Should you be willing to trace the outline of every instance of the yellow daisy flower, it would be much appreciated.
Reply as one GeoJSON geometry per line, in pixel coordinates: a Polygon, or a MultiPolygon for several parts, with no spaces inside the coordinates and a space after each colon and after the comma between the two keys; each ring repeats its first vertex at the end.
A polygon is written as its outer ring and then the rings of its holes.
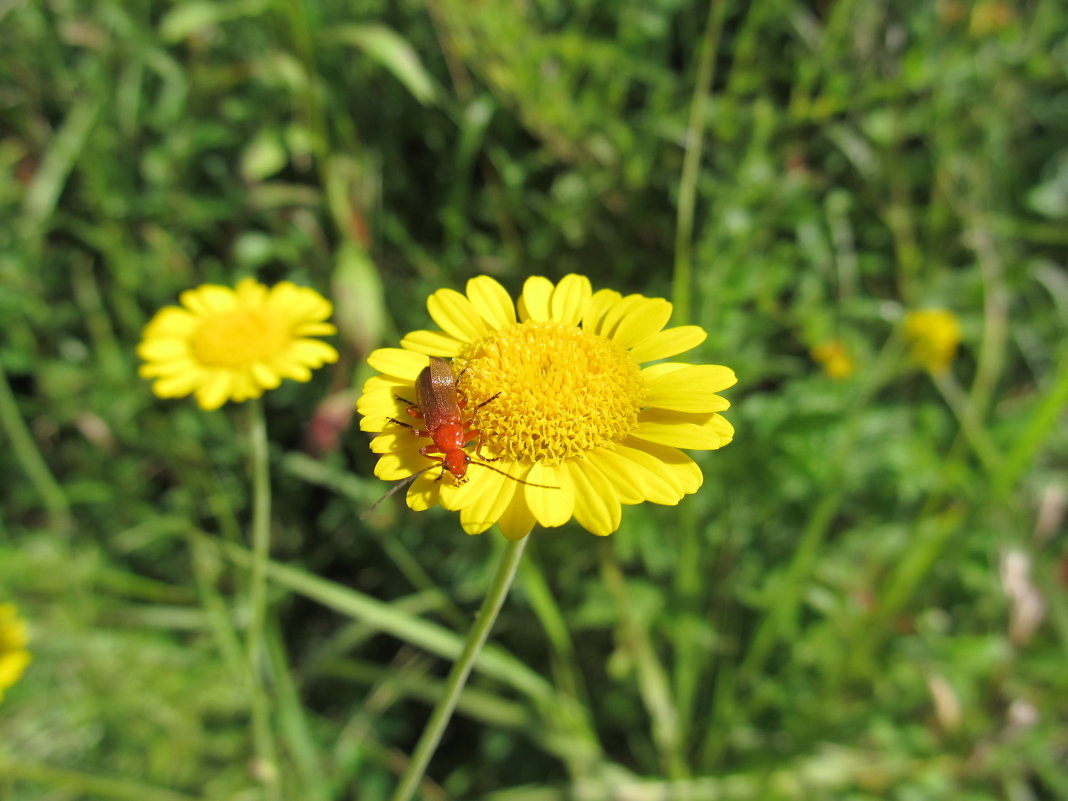
{"type": "Polygon", "coordinates": [[[428,298],[428,312],[443,331],[413,331],[401,341],[402,349],[377,349],[367,360],[381,375],[368,379],[358,402],[362,430],[379,433],[370,445],[380,456],[374,472],[385,481],[416,477],[407,491],[408,506],[419,511],[438,504],[458,512],[465,532],[476,535],[497,522],[507,538],[524,538],[536,523],[546,527],[560,526],[572,518],[594,534],[608,535],[620,526],[621,505],[645,502],[673,505],[702,486],[701,468],[677,448],[717,449],[732,441],[734,429],[720,414],[730,403],[716,393],[737,383],[733,371],[723,366],[664,362],[642,368],[641,363],[667,358],[699,345],[708,335],[698,326],[665,327],[673,308],[669,301],[603,290],[593,293],[588,278],[571,274],[555,285],[543,276],[527,279],[517,307],[501,284],[484,275],[468,281],[466,295],[444,288],[428,298]],[[467,481],[455,482],[419,451],[431,442],[393,421],[405,419],[406,400],[416,401],[415,382],[433,356],[448,358],[467,404],[464,415],[473,417],[468,426],[481,432],[481,454],[473,453],[467,481]]]}
{"type": "Polygon", "coordinates": [[[833,379],[840,379],[850,376],[855,370],[855,364],[844,344],[839,340],[829,340],[810,349],[810,356],[822,366],[827,376],[833,379]]]}
{"type": "Polygon", "coordinates": [[[904,323],[904,336],[910,347],[910,355],[913,361],[934,374],[942,373],[947,370],[955,357],[961,338],[961,332],[959,322],[954,314],[944,309],[927,309],[909,312],[906,316],[904,323]]]}
{"type": "Polygon", "coordinates": [[[4,690],[17,682],[30,661],[30,655],[26,648],[28,637],[25,624],[17,618],[15,606],[11,604],[0,604],[0,700],[3,700],[4,690]]]}
{"type": "Polygon", "coordinates": [[[161,398],[181,397],[194,393],[202,409],[216,409],[229,400],[240,402],[261,396],[265,390],[277,387],[285,377],[306,383],[311,377],[311,370],[338,359],[338,353],[332,346],[310,337],[335,334],[337,328],[326,321],[332,313],[332,305],[314,290],[283,282],[269,288],[248,277],[240,281],[235,288],[206,284],[180,294],[181,307],[169,306],[159,311],[144,329],[137,354],[146,362],[139,370],[143,378],[156,379],[152,390],[161,398]]]}

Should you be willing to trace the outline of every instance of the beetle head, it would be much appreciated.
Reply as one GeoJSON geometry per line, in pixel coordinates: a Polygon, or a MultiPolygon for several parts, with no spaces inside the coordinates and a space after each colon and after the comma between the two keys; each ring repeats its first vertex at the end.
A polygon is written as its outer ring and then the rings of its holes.
{"type": "Polygon", "coordinates": [[[467,467],[471,460],[469,455],[463,451],[458,449],[446,452],[443,461],[446,470],[456,478],[458,483],[462,481],[466,478],[467,467]]]}

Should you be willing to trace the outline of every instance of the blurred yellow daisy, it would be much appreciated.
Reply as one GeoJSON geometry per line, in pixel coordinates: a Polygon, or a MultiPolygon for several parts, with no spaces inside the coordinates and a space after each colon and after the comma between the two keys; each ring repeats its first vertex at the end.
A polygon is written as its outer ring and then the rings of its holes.
{"type": "Polygon", "coordinates": [[[311,377],[311,370],[338,359],[338,353],[332,346],[311,337],[335,334],[336,328],[326,321],[332,313],[332,305],[314,290],[283,282],[269,288],[248,277],[240,281],[235,288],[206,284],[180,294],[181,307],[171,305],[159,311],[144,329],[137,354],[146,362],[139,370],[142,377],[155,380],[153,391],[161,398],[181,397],[193,393],[202,409],[216,409],[229,400],[240,402],[261,396],[264,391],[278,386],[285,377],[306,383],[311,377]]]}
{"type": "Polygon", "coordinates": [[[358,402],[362,430],[379,433],[370,445],[380,456],[374,473],[387,481],[417,476],[407,491],[408,506],[419,511],[438,504],[458,512],[465,532],[476,535],[497,522],[507,538],[520,539],[537,523],[550,528],[574,519],[593,534],[608,535],[620,526],[621,505],[645,502],[673,505],[702,486],[702,470],[680,449],[719,449],[733,439],[733,428],[720,414],[730,403],[716,394],[737,382],[733,371],[723,366],[665,362],[641,368],[640,364],[673,356],[701,344],[708,334],[698,326],[665,327],[673,306],[666,300],[602,290],[593,293],[589,279],[572,273],[555,285],[543,276],[527,279],[517,307],[501,284],[484,275],[467,282],[466,295],[444,288],[428,298],[428,312],[443,331],[416,331],[403,338],[400,349],[378,349],[367,360],[381,375],[368,379],[358,402]],[[404,418],[408,400],[416,400],[414,384],[432,356],[448,358],[466,402],[469,426],[481,432],[481,456],[505,474],[477,467],[483,460],[473,453],[467,482],[455,482],[419,451],[431,442],[393,421],[404,418]]]}
{"type": "Polygon", "coordinates": [[[855,364],[846,347],[840,340],[829,340],[812,348],[810,354],[814,361],[820,364],[827,376],[833,379],[839,379],[847,377],[855,371],[855,364]]]}
{"type": "Polygon", "coordinates": [[[25,624],[17,618],[15,606],[9,603],[0,605],[0,700],[3,700],[4,690],[19,680],[30,660],[30,655],[26,648],[28,637],[25,624]]]}
{"type": "Polygon", "coordinates": [[[959,322],[953,313],[944,309],[927,309],[908,312],[904,322],[904,336],[909,345],[911,359],[922,367],[935,374],[943,373],[948,369],[956,354],[961,338],[961,332],[959,322]]]}

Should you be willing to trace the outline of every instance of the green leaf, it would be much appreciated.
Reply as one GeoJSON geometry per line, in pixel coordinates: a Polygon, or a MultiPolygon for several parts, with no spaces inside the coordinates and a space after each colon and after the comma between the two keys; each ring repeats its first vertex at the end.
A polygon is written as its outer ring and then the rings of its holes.
{"type": "Polygon", "coordinates": [[[267,4],[262,0],[237,0],[233,2],[206,2],[193,2],[179,5],[164,16],[159,27],[160,38],[167,43],[178,42],[199,31],[216,25],[225,21],[259,14],[267,4]]]}
{"type": "Polygon", "coordinates": [[[390,71],[420,103],[429,104],[435,100],[436,91],[433,79],[423,66],[415,50],[404,38],[388,27],[380,24],[342,26],[329,33],[325,39],[358,47],[367,55],[390,71]]]}
{"type": "Polygon", "coordinates": [[[260,181],[280,171],[288,161],[288,156],[278,132],[272,129],[264,129],[259,132],[246,147],[242,155],[240,165],[240,173],[245,180],[251,182],[260,181]]]}

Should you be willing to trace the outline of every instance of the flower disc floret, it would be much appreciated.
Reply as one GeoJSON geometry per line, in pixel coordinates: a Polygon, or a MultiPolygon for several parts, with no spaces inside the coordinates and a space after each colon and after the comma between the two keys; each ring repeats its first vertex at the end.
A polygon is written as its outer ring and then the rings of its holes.
{"type": "Polygon", "coordinates": [[[311,379],[311,370],[338,359],[337,350],[313,337],[334,334],[337,328],[326,321],[332,313],[332,305],[315,291],[285,281],[269,288],[251,279],[244,279],[234,288],[207,284],[181,294],[181,306],[168,306],[157,313],[145,328],[138,353],[146,363],[140,368],[141,377],[155,379],[153,390],[159,397],[168,398],[194,394],[202,409],[216,409],[228,400],[239,402],[262,395],[265,390],[277,387],[284,377],[304,382],[311,379]]]}
{"type": "Polygon", "coordinates": [[[468,281],[465,295],[445,288],[428,298],[428,312],[442,330],[412,332],[402,340],[402,347],[376,350],[367,361],[380,373],[367,381],[358,404],[362,430],[377,433],[370,446],[379,457],[374,473],[385,480],[413,479],[406,496],[409,506],[419,511],[437,505],[459,511],[463,530],[476,535],[496,523],[510,539],[525,537],[535,524],[558,527],[573,518],[593,534],[607,535],[620,526],[621,506],[645,502],[673,505],[702,485],[701,469],[678,448],[716,449],[732,441],[734,430],[721,414],[730,404],[717,393],[735,384],[734,372],[724,366],[663,362],[642,368],[641,363],[666,359],[699,345],[708,335],[698,326],[665,327],[672,309],[666,300],[602,290],[594,293],[587,278],[570,274],[556,284],[542,277],[529,278],[516,304],[500,284],[485,275],[468,281]],[[430,441],[399,425],[420,373],[427,368],[430,355],[451,360],[459,391],[467,398],[466,426],[479,432],[483,456],[494,460],[482,465],[472,441],[466,483],[454,483],[441,467],[420,452],[430,441]]]}
{"type": "Polygon", "coordinates": [[[622,439],[635,429],[645,389],[639,369],[622,346],[607,338],[563,323],[531,321],[508,326],[474,344],[453,361],[454,369],[464,377],[460,387],[473,398],[487,398],[500,391],[500,396],[479,411],[477,424],[496,455],[510,461],[556,464],[622,439]]]}

